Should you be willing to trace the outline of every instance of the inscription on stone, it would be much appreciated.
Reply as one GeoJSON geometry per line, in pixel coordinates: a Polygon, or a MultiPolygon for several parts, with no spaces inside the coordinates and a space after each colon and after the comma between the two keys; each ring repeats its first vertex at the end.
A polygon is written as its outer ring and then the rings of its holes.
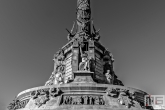
{"type": "Polygon", "coordinates": [[[102,95],[64,95],[63,97],[62,95],[61,103],[59,104],[64,105],[105,105],[105,103],[104,99],[102,95]]]}

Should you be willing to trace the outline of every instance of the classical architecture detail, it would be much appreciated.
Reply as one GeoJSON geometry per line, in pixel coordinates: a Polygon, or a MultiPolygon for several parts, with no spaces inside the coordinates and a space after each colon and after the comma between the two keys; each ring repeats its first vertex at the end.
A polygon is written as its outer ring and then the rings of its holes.
{"type": "Polygon", "coordinates": [[[59,88],[53,87],[52,89],[51,87],[49,91],[50,95],[50,96],[55,97],[59,95],[60,93],[60,92],[59,88]]]}
{"type": "Polygon", "coordinates": [[[82,62],[80,62],[79,66],[79,70],[82,71],[89,71],[90,70],[89,66],[89,62],[88,55],[87,53],[82,53],[81,58],[82,56],[82,62]]]}
{"type": "MultiPolygon", "coordinates": [[[[126,108],[131,108],[132,107],[139,108],[143,108],[141,104],[143,102],[139,103],[138,100],[135,95],[135,91],[126,89],[116,88],[109,88],[111,89],[107,89],[107,95],[110,97],[116,98],[119,104],[124,105],[125,105],[126,108]]],[[[144,102],[143,103],[144,105],[144,102]]]]}
{"type": "Polygon", "coordinates": [[[90,26],[91,16],[90,1],[88,0],[78,0],[77,3],[77,20],[78,28],[78,32],[85,32],[86,34],[90,34],[90,26]]]}
{"type": "Polygon", "coordinates": [[[73,34],[75,23],[74,21],[73,26],[70,32],[67,28],[66,30],[68,31],[68,36],[67,37],[68,41],[72,40],[76,33],[73,34]]]}
{"type": "Polygon", "coordinates": [[[99,95],[66,95],[62,96],[61,104],[64,105],[105,105],[105,102],[103,96],[99,95]]]}
{"type": "Polygon", "coordinates": [[[8,107],[7,106],[8,110],[14,110],[24,108],[29,101],[29,99],[23,100],[24,101],[20,101],[16,99],[14,99],[12,103],[10,103],[8,107]]]}
{"type": "Polygon", "coordinates": [[[51,88],[41,89],[34,91],[31,92],[31,97],[34,101],[34,104],[38,106],[38,108],[47,103],[51,98],[51,97],[54,98],[58,96],[59,94],[60,96],[60,90],[58,88],[55,87],[51,88]]]}
{"type": "Polygon", "coordinates": [[[33,91],[31,94],[31,96],[35,103],[38,107],[42,106],[44,103],[45,105],[48,100],[49,102],[49,90],[40,89],[42,90],[33,91]]]}
{"type": "Polygon", "coordinates": [[[49,79],[45,84],[46,85],[60,84],[64,83],[63,76],[65,73],[65,65],[64,56],[64,52],[65,51],[62,50],[58,51],[54,56],[54,60],[53,58],[54,64],[54,72],[53,70],[52,74],[49,79]]]}
{"type": "Polygon", "coordinates": [[[93,22],[92,20],[93,29],[92,38],[93,40],[98,42],[100,39],[100,33],[99,35],[100,28],[97,32],[94,26],[93,22]]]}
{"type": "Polygon", "coordinates": [[[105,51],[104,54],[103,58],[104,64],[104,73],[107,79],[108,83],[112,84],[114,79],[114,75],[113,64],[114,60],[112,55],[109,51],[105,51]]]}
{"type": "Polygon", "coordinates": [[[136,109],[140,110],[143,109],[147,109],[152,110],[152,107],[146,107],[145,104],[144,98],[147,93],[137,89],[125,87],[121,80],[119,80],[114,70],[114,59],[112,53],[109,51],[99,42],[100,38],[99,30],[96,30],[94,24],[92,19],[91,21],[91,15],[90,0],[77,0],[77,6],[76,15],[77,13],[76,23],[74,22],[70,32],[67,28],[68,33],[67,37],[69,42],[61,48],[54,56],[53,60],[54,66],[52,73],[47,81],[44,86],[37,87],[26,90],[18,94],[13,102],[8,106],[8,110],[70,110],[85,110],[83,109],[92,110],[116,110],[123,109],[127,110],[132,109],[136,109]]]}

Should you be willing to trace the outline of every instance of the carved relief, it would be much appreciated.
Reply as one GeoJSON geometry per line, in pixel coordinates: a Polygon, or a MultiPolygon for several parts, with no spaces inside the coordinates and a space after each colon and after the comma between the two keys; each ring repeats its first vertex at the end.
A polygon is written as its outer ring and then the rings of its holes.
{"type": "Polygon", "coordinates": [[[10,103],[8,107],[7,106],[8,110],[14,110],[24,108],[29,101],[29,99],[23,100],[24,101],[20,101],[16,99],[14,99],[12,103],[10,103]]]}
{"type": "Polygon", "coordinates": [[[128,109],[129,107],[130,102],[131,103],[129,98],[128,97],[125,92],[120,92],[118,97],[118,101],[121,105],[125,105],[128,109]]]}
{"type": "Polygon", "coordinates": [[[58,95],[59,95],[60,90],[58,88],[52,87],[54,88],[51,88],[49,92],[50,94],[50,96],[55,97],[58,95]]]}
{"type": "Polygon", "coordinates": [[[99,95],[73,95],[75,96],[71,95],[64,95],[62,98],[61,104],[64,105],[105,105],[105,102],[103,96],[99,95]]]}
{"type": "Polygon", "coordinates": [[[49,101],[52,99],[50,98],[55,98],[61,94],[59,94],[60,90],[57,88],[53,87],[53,88],[42,89],[35,91],[31,92],[31,96],[34,101],[34,103],[38,108],[45,104],[49,101]]]}
{"type": "Polygon", "coordinates": [[[134,94],[135,96],[134,91],[125,89],[115,88],[111,88],[107,90],[107,94],[109,97],[116,98],[119,104],[124,105],[125,105],[125,107],[129,108],[133,107],[138,108],[142,108],[142,107],[138,101],[136,100],[134,94]]]}
{"type": "Polygon", "coordinates": [[[104,65],[104,73],[107,79],[108,83],[112,84],[114,79],[114,75],[113,64],[114,60],[111,53],[107,51],[106,52],[105,50],[103,59],[104,65]]]}
{"type": "Polygon", "coordinates": [[[49,99],[49,91],[48,90],[40,89],[42,90],[33,91],[31,94],[32,99],[33,98],[35,105],[37,105],[39,107],[43,105],[43,104],[47,104],[46,103],[49,99]]]}
{"type": "Polygon", "coordinates": [[[35,104],[39,107],[43,105],[43,104],[47,104],[46,103],[49,99],[49,97],[45,94],[46,95],[41,95],[37,97],[39,98],[35,99],[35,104]]]}
{"type": "Polygon", "coordinates": [[[54,62],[54,72],[53,70],[52,74],[49,79],[45,84],[45,86],[49,85],[58,84],[63,84],[64,83],[63,78],[63,77],[65,73],[65,64],[64,57],[65,59],[63,50],[61,50],[59,51],[54,55],[54,60],[53,58],[54,62]]]}
{"type": "Polygon", "coordinates": [[[89,33],[90,27],[90,23],[89,23],[91,16],[91,12],[90,7],[89,0],[78,0],[77,5],[77,23],[80,29],[79,31],[82,31],[87,33],[88,31],[89,33]]]}
{"type": "Polygon", "coordinates": [[[80,62],[79,66],[79,70],[84,71],[89,71],[89,63],[88,54],[86,53],[82,53],[81,58],[82,56],[82,62],[80,62]]]}

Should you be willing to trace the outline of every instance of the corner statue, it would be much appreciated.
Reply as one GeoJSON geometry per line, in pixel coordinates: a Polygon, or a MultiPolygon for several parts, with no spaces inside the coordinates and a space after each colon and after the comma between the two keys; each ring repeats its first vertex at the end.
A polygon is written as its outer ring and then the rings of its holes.
{"type": "Polygon", "coordinates": [[[111,54],[107,51],[105,51],[103,59],[104,63],[104,73],[107,79],[108,83],[112,84],[113,82],[113,64],[114,60],[111,54]]]}

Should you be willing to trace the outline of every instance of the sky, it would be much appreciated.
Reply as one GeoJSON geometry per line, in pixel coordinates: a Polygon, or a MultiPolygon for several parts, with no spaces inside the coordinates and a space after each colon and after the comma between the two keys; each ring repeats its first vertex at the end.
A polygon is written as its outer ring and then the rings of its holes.
{"type": "MultiPolygon", "coordinates": [[[[0,110],[4,110],[8,104],[12,101],[17,94],[27,89],[43,85],[47,81],[53,70],[53,56],[61,47],[67,43],[67,32],[65,28],[71,29],[73,23],[76,19],[76,0],[0,0],[0,110]]],[[[126,86],[140,89],[154,95],[165,95],[165,90],[164,86],[165,82],[164,77],[165,79],[165,42],[165,0],[91,0],[92,16],[96,28],[101,29],[100,32],[101,37],[100,42],[113,54],[115,61],[115,73],[124,84],[126,86]]]]}

